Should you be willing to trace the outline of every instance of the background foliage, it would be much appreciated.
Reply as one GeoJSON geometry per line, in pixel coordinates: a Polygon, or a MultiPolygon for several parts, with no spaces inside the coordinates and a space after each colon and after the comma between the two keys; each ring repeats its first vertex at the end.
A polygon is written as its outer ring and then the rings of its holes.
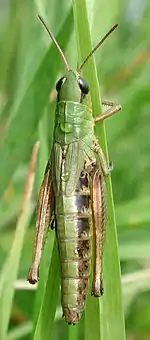
{"type": "MultiPolygon", "coordinates": [[[[32,316],[34,307],[34,317],[36,321],[36,309],[39,303],[38,298],[35,302],[35,291],[29,290],[25,280],[31,258],[35,225],[35,205],[40,184],[52,139],[55,104],[55,82],[64,70],[57,52],[52,46],[49,38],[37,19],[37,13],[41,14],[46,20],[57,39],[66,53],[70,65],[75,68],[77,56],[71,9],[71,1],[64,0],[38,1],[33,2],[29,0],[23,2],[13,0],[1,3],[0,20],[1,35],[0,44],[0,102],[1,106],[0,115],[0,191],[1,195],[0,216],[0,266],[1,270],[0,283],[0,294],[5,271],[5,266],[12,242],[20,208],[31,153],[34,142],[40,138],[41,144],[35,189],[31,205],[29,228],[26,232],[22,252],[18,278],[15,285],[15,293],[9,326],[8,339],[27,339],[32,331],[32,316]],[[49,96],[49,102],[45,105],[46,97],[49,96]],[[36,302],[36,307],[32,304],[36,302]]],[[[93,47],[114,23],[119,22],[119,28],[95,55],[101,91],[103,98],[121,103],[123,107],[122,112],[106,122],[106,130],[110,157],[113,161],[114,167],[112,178],[122,274],[123,297],[126,325],[127,339],[146,340],[150,338],[150,328],[149,324],[150,314],[150,293],[149,289],[150,275],[149,263],[150,255],[150,208],[150,188],[149,173],[150,169],[149,154],[150,142],[149,133],[149,55],[149,35],[150,5],[148,1],[118,0],[112,1],[108,0],[102,1],[87,1],[93,47]]],[[[61,319],[61,311],[58,304],[55,324],[53,330],[52,339],[67,338],[69,330],[61,319]]],[[[48,240],[49,254],[51,254],[53,236],[48,240]]],[[[43,265],[43,270],[45,274],[48,265],[46,259],[43,265]]],[[[78,339],[75,330],[70,339],[78,339]]],[[[79,336],[83,340],[82,327],[79,336]]],[[[2,320],[0,316],[0,328],[2,328],[2,320]]]]}

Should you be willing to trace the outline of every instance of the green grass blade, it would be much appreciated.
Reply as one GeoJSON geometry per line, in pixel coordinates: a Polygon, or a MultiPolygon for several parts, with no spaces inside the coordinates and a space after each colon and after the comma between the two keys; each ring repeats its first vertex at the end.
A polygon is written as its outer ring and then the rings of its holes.
{"type": "Polygon", "coordinates": [[[20,325],[14,328],[13,330],[9,331],[7,336],[6,340],[16,340],[21,339],[26,336],[30,336],[32,329],[32,323],[30,322],[28,322],[22,325],[20,325]]]}
{"type": "Polygon", "coordinates": [[[36,143],[34,147],[30,166],[27,180],[25,190],[23,201],[20,214],[17,225],[13,242],[11,250],[8,259],[5,264],[3,272],[3,276],[1,288],[0,303],[0,318],[1,322],[0,333],[0,339],[5,339],[6,337],[11,311],[12,304],[14,293],[14,283],[17,278],[18,271],[19,265],[26,229],[28,225],[31,213],[30,212],[30,203],[32,192],[34,181],[36,164],[38,148],[40,143],[36,143]]]}
{"type": "Polygon", "coordinates": [[[79,325],[78,323],[75,327],[69,326],[68,327],[68,340],[78,340],[79,338],[79,325]]]}
{"type": "MultiPolygon", "coordinates": [[[[113,340],[111,339],[122,340],[125,338],[124,321],[122,306],[122,296],[121,289],[120,270],[116,232],[113,198],[112,192],[111,179],[107,180],[107,193],[108,207],[109,225],[107,225],[107,235],[105,244],[104,265],[104,298],[98,299],[89,296],[86,312],[85,331],[85,339],[92,339],[94,333],[94,340],[113,340]]],[[[85,1],[74,0],[73,3],[75,25],[80,62],[83,61],[86,56],[92,49],[85,1]]],[[[99,115],[101,109],[99,89],[94,58],[90,58],[83,70],[83,75],[88,81],[90,85],[93,110],[93,115],[99,115]]],[[[100,143],[106,153],[106,140],[104,128],[103,128],[102,124],[96,128],[96,133],[100,140],[100,143]]],[[[107,44],[109,42],[108,38],[107,44]]]]}
{"type": "Polygon", "coordinates": [[[56,309],[56,307],[58,302],[59,292],[60,283],[59,274],[59,266],[58,255],[57,244],[56,239],[55,239],[52,257],[51,259],[51,263],[49,271],[48,278],[43,296],[43,300],[41,306],[38,318],[34,335],[34,340],[39,340],[43,339],[45,340],[49,340],[51,335],[56,309]]]}

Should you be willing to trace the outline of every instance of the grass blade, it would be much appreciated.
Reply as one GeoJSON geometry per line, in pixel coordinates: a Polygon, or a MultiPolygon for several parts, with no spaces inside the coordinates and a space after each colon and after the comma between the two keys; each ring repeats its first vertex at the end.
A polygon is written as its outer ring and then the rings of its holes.
{"type": "MultiPolygon", "coordinates": [[[[104,265],[104,298],[98,299],[89,296],[86,312],[85,321],[85,340],[93,338],[94,333],[94,340],[113,340],[111,339],[122,340],[125,338],[124,321],[122,306],[121,281],[120,278],[120,267],[119,262],[115,220],[113,198],[112,192],[111,179],[107,180],[108,207],[109,225],[107,225],[107,235],[105,244],[104,265]]],[[[92,49],[85,1],[74,0],[73,3],[75,27],[76,31],[79,55],[80,63],[81,63],[92,49]]],[[[92,56],[83,69],[83,75],[90,85],[92,101],[93,111],[94,116],[100,114],[101,110],[101,105],[99,88],[96,71],[96,65],[92,56]]],[[[96,133],[100,140],[100,144],[103,148],[105,153],[107,154],[106,142],[106,138],[103,124],[99,125],[96,129],[96,133]]]]}
{"type": "Polygon", "coordinates": [[[20,339],[26,336],[30,336],[32,330],[32,326],[31,322],[27,322],[29,323],[26,323],[22,325],[20,325],[15,328],[8,333],[7,338],[6,340],[15,340],[20,339]]]}
{"type": "Polygon", "coordinates": [[[50,338],[53,324],[56,310],[56,308],[58,301],[60,283],[59,276],[59,266],[58,255],[57,244],[56,239],[55,239],[52,257],[51,259],[51,263],[49,271],[48,278],[43,296],[43,300],[41,306],[38,318],[34,335],[34,340],[40,340],[43,338],[45,340],[51,339],[50,338]]]}
{"type": "Polygon", "coordinates": [[[26,185],[20,214],[17,225],[13,243],[8,259],[4,268],[4,275],[2,282],[3,284],[1,288],[0,305],[0,318],[1,322],[0,333],[0,338],[5,340],[6,336],[9,322],[11,311],[12,304],[14,293],[14,283],[17,277],[22,249],[26,229],[28,225],[30,217],[30,202],[34,183],[36,164],[38,150],[39,146],[39,141],[34,146],[30,164],[26,185]]]}

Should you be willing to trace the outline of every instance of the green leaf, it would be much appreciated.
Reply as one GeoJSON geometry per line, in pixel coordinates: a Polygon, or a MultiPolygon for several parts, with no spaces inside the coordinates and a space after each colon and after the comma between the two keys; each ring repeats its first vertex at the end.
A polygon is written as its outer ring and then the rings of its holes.
{"type": "MultiPolygon", "coordinates": [[[[100,299],[89,296],[86,310],[85,333],[86,340],[94,336],[94,340],[110,340],[114,339],[118,340],[125,339],[124,319],[122,305],[121,282],[120,267],[119,263],[118,248],[116,233],[115,217],[113,199],[111,181],[110,177],[107,183],[107,191],[108,209],[109,223],[107,226],[107,233],[104,252],[104,296],[100,299]]],[[[88,54],[92,49],[90,34],[85,1],[74,0],[73,3],[75,28],[76,32],[80,62],[83,61],[88,54]]],[[[98,115],[101,111],[99,88],[96,71],[96,65],[92,56],[83,69],[83,75],[88,81],[90,86],[91,92],[93,111],[93,116],[98,115]]],[[[106,138],[104,128],[102,125],[95,129],[100,142],[106,153],[106,138]]],[[[99,27],[100,32],[101,27],[99,27]]]]}

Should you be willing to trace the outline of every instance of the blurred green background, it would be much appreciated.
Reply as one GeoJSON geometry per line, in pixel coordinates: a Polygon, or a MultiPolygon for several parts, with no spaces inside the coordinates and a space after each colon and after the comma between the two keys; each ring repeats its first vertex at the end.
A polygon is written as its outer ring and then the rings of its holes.
{"type": "MultiPolygon", "coordinates": [[[[36,181],[30,209],[30,221],[25,236],[22,252],[18,278],[15,285],[15,297],[13,303],[9,328],[8,339],[28,339],[32,329],[33,304],[35,299],[35,291],[26,284],[26,278],[32,254],[33,241],[35,229],[35,206],[42,176],[52,140],[55,106],[55,82],[64,71],[63,65],[57,52],[52,46],[48,36],[37,18],[38,12],[44,17],[56,38],[60,41],[71,67],[76,67],[77,55],[71,8],[71,1],[64,0],[36,1],[27,0],[23,2],[17,0],[7,1],[0,4],[0,111],[0,192],[1,196],[0,213],[0,269],[3,274],[5,260],[9,253],[20,209],[31,154],[34,142],[40,138],[41,145],[36,176],[36,181]]],[[[117,115],[107,121],[106,126],[109,156],[113,160],[114,168],[112,178],[122,275],[123,298],[127,338],[129,340],[150,340],[150,194],[150,155],[150,121],[149,117],[150,97],[150,46],[149,39],[150,5],[149,1],[121,0],[98,0],[92,1],[87,1],[93,47],[113,24],[119,23],[119,27],[95,55],[102,97],[122,104],[123,110],[117,115]]],[[[58,306],[56,321],[54,326],[52,339],[66,338],[67,329],[61,318],[60,306],[58,306]]],[[[49,243],[51,255],[51,239],[49,243]]]]}

